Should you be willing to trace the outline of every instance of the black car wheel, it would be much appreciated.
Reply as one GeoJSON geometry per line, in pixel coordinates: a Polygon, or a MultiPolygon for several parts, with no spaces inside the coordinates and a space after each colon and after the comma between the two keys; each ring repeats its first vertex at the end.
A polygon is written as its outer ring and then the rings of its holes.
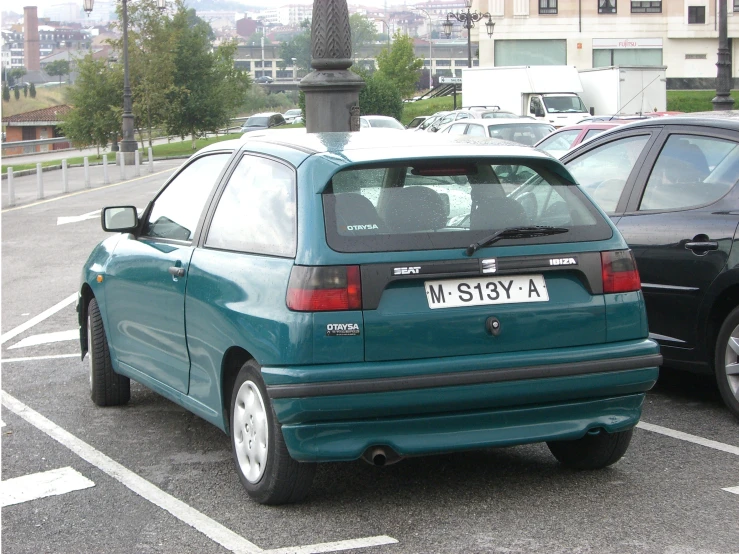
{"type": "Polygon", "coordinates": [[[718,386],[723,399],[732,413],[739,419],[739,308],[735,308],[726,318],[719,332],[716,345],[715,370],[718,386]]]}
{"type": "Polygon", "coordinates": [[[301,501],[309,491],[315,473],[316,463],[299,463],[290,457],[263,382],[259,366],[253,359],[243,365],[236,379],[232,393],[231,404],[230,432],[234,459],[240,480],[252,499],[262,504],[276,505],[301,501]]]}
{"type": "Polygon", "coordinates": [[[102,407],[122,405],[127,403],[130,399],[130,379],[115,372],[112,367],[109,349],[102,319],[96,299],[92,298],[88,306],[87,313],[87,340],[88,350],[87,357],[89,369],[89,378],[91,398],[95,404],[102,407]]]}
{"type": "Polygon", "coordinates": [[[558,461],[564,465],[574,469],[587,470],[600,469],[616,463],[626,452],[633,434],[633,429],[614,433],[601,432],[594,434],[587,434],[583,437],[575,440],[553,441],[547,442],[547,446],[558,461]]]}

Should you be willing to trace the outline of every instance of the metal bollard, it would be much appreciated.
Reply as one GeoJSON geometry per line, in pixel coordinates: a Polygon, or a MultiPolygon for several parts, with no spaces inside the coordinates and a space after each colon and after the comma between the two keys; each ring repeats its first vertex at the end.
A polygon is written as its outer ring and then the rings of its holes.
{"type": "Polygon", "coordinates": [[[138,149],[134,151],[135,172],[135,176],[140,176],[140,153],[138,149]]]}
{"type": "Polygon", "coordinates": [[[148,157],[149,173],[153,173],[154,171],[153,156],[153,151],[152,147],[148,147],[148,157]]]}
{"type": "Polygon", "coordinates": [[[125,181],[125,174],[124,157],[122,152],[118,152],[117,155],[117,162],[119,166],[120,179],[125,181]]]}
{"type": "Polygon", "coordinates": [[[62,163],[62,192],[64,193],[68,193],[69,189],[68,188],[68,183],[67,160],[63,158],[62,163]]]}
{"type": "Polygon", "coordinates": [[[8,179],[8,198],[9,196],[8,205],[13,206],[15,202],[15,198],[14,183],[13,178],[14,176],[12,167],[8,167],[7,171],[8,179]]]}
{"type": "Polygon", "coordinates": [[[90,188],[89,164],[89,162],[88,157],[84,157],[83,159],[84,165],[84,180],[85,188],[88,189],[90,188]]]}
{"type": "Polygon", "coordinates": [[[37,172],[37,199],[42,199],[44,198],[42,170],[42,164],[38,162],[36,166],[37,172]]]}
{"type": "Polygon", "coordinates": [[[108,154],[104,152],[103,159],[103,172],[104,184],[109,184],[108,163],[108,154]]]}

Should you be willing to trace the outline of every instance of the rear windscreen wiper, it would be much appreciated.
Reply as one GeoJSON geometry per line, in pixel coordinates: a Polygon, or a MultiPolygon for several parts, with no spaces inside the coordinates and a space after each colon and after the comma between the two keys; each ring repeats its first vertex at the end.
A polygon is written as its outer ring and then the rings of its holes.
{"type": "Polygon", "coordinates": [[[470,256],[480,248],[494,243],[502,239],[512,239],[536,237],[565,233],[570,230],[566,228],[547,226],[522,226],[520,227],[511,227],[499,230],[487,237],[470,245],[465,251],[466,255],[470,256]]]}

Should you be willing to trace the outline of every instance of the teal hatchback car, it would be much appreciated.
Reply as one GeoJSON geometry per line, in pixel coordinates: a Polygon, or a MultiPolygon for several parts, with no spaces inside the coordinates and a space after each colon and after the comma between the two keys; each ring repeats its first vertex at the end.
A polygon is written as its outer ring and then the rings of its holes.
{"type": "Polygon", "coordinates": [[[101,214],[104,230],[117,233],[95,247],[83,269],[78,307],[83,358],[88,357],[92,401],[101,407],[127,403],[132,378],[230,434],[237,473],[252,499],[267,504],[297,502],[308,493],[317,463],[364,459],[378,467],[411,456],[545,441],[561,464],[586,470],[614,464],[626,451],[646,393],[656,381],[661,358],[657,344],[649,339],[639,276],[630,250],[612,223],[578,187],[559,161],[523,145],[423,134],[413,141],[394,131],[312,134],[288,130],[253,133],[243,140],[216,144],[199,151],[174,174],[140,215],[134,206],[106,207],[101,214]]]}

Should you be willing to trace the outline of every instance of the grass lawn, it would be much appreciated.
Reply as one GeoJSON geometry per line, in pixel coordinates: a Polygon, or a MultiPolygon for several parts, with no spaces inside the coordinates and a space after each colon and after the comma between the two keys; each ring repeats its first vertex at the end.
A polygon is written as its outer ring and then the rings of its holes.
{"type": "MultiPolygon", "coordinates": [[[[716,95],[716,90],[700,90],[696,91],[679,90],[667,91],[667,111],[693,112],[704,111],[713,111],[713,105],[711,101],[716,95]]],[[[733,90],[731,94],[735,101],[734,109],[739,109],[739,91],[733,90]]]]}

